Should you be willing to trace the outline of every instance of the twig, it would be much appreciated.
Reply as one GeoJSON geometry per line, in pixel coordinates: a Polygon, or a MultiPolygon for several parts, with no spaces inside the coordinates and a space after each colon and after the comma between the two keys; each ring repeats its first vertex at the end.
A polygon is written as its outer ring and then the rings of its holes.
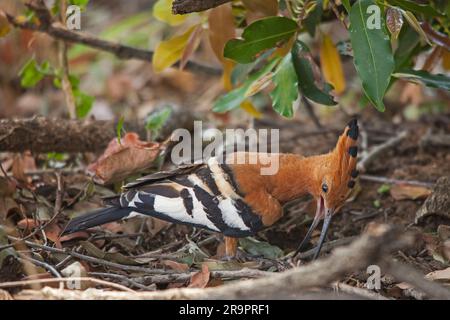
{"type": "Polygon", "coordinates": [[[315,125],[317,129],[322,129],[323,127],[319,119],[315,113],[314,108],[307,98],[303,97],[303,100],[305,108],[307,112],[307,113],[315,125]]]}
{"type": "Polygon", "coordinates": [[[131,293],[137,292],[133,290],[121,285],[103,280],[98,279],[89,277],[70,277],[68,278],[59,278],[41,279],[37,279],[17,281],[6,282],[0,283],[0,288],[4,288],[22,286],[26,286],[34,284],[50,283],[57,282],[76,282],[74,281],[83,282],[81,281],[90,282],[97,283],[97,284],[113,288],[131,293]]]}
{"type": "MultiPolygon", "coordinates": [[[[62,249],[55,248],[31,242],[32,241],[24,241],[26,245],[33,248],[37,248],[45,251],[62,254],[69,255],[75,258],[109,267],[118,269],[122,270],[131,271],[141,272],[151,274],[160,274],[175,273],[169,270],[155,269],[148,268],[136,266],[124,265],[118,263],[112,262],[102,259],[89,256],[73,251],[69,251],[62,249]]],[[[7,237],[15,241],[20,241],[20,239],[10,236],[7,237]]]]}
{"type": "Polygon", "coordinates": [[[393,300],[386,297],[385,297],[378,293],[370,291],[366,289],[356,287],[348,285],[344,283],[338,282],[337,282],[332,285],[333,289],[334,289],[339,292],[339,291],[350,294],[350,295],[354,295],[362,297],[366,299],[375,300],[393,300]]]}
{"type": "Polygon", "coordinates": [[[45,288],[40,291],[27,290],[14,296],[19,299],[33,297],[40,298],[63,299],[178,299],[241,299],[245,298],[260,299],[272,298],[292,294],[298,294],[303,290],[327,285],[340,278],[349,272],[353,272],[367,267],[367,265],[376,263],[383,257],[389,253],[411,245],[414,241],[413,237],[398,230],[384,225],[379,225],[371,228],[362,236],[347,247],[339,248],[326,258],[318,260],[307,265],[259,279],[241,281],[223,285],[218,287],[199,289],[191,288],[171,289],[153,292],[120,293],[118,292],[110,293],[98,290],[79,291],[61,290],[55,290],[51,288],[45,288]]]}
{"type": "Polygon", "coordinates": [[[365,156],[365,157],[360,160],[359,161],[357,166],[359,171],[363,172],[367,171],[368,168],[373,161],[389,149],[390,149],[396,146],[406,138],[408,134],[408,131],[402,131],[396,136],[390,139],[383,143],[372,148],[365,156]]]}
{"type": "MultiPolygon", "coordinates": [[[[61,78],[61,84],[62,90],[64,94],[66,105],[70,115],[70,119],[76,119],[76,107],[74,94],[72,89],[72,85],[69,79],[69,66],[67,54],[67,45],[65,41],[60,40],[58,43],[58,51],[59,64],[62,71],[61,78]]],[[[62,24],[66,24],[67,0],[62,0],[59,2],[60,10],[60,19],[62,24]]]]}
{"type": "MultiPolygon", "coordinates": [[[[9,23],[18,28],[42,32],[47,34],[56,39],[74,43],[78,43],[100,50],[111,53],[122,59],[135,59],[147,62],[152,61],[153,51],[150,51],[131,47],[114,42],[112,42],[97,38],[93,36],[69,30],[57,23],[52,23],[51,16],[45,15],[38,15],[40,19],[40,26],[30,22],[24,22],[11,15],[6,14],[9,23]]],[[[192,61],[188,61],[184,68],[191,71],[196,71],[212,75],[220,75],[222,70],[212,67],[197,63],[192,61]]],[[[26,4],[30,9],[36,12],[41,11],[44,9],[34,4],[26,4]]],[[[175,66],[179,66],[178,62],[175,66]]]]}
{"type": "Polygon", "coordinates": [[[421,22],[421,26],[424,31],[431,40],[436,44],[440,46],[445,48],[446,50],[450,51],[450,39],[448,36],[433,29],[431,25],[427,22],[421,22]]]}
{"type": "MultiPolygon", "coordinates": [[[[263,271],[255,269],[244,268],[240,270],[225,270],[211,271],[210,274],[212,278],[217,278],[229,280],[233,280],[247,278],[259,278],[272,275],[274,274],[271,272],[263,271]]],[[[158,284],[179,283],[183,283],[189,281],[195,272],[186,272],[184,273],[178,273],[163,275],[159,275],[145,276],[133,278],[134,281],[143,283],[158,284]]]]}
{"type": "Polygon", "coordinates": [[[149,289],[149,287],[137,282],[133,279],[132,279],[127,276],[116,274],[111,273],[93,272],[91,272],[87,273],[91,276],[96,276],[109,278],[121,280],[130,284],[140,289],[142,289],[148,291],[149,289]]]}
{"type": "Polygon", "coordinates": [[[17,240],[7,245],[0,246],[0,251],[7,248],[15,246],[18,243],[29,239],[35,235],[39,232],[44,230],[55,221],[58,216],[67,208],[73,205],[84,193],[84,187],[65,207],[62,207],[63,186],[60,174],[59,176],[57,173],[57,191],[55,205],[54,215],[45,223],[39,226],[32,232],[26,236],[22,238],[14,238],[17,240]],[[60,177],[58,181],[58,176],[60,177]]]}
{"type": "Polygon", "coordinates": [[[57,278],[62,278],[61,274],[56,270],[56,268],[45,262],[29,257],[22,255],[22,257],[18,259],[22,260],[26,260],[31,262],[37,266],[42,267],[46,269],[51,273],[57,278]]]}
{"type": "Polygon", "coordinates": [[[430,182],[425,182],[413,180],[406,180],[391,178],[384,177],[380,176],[376,176],[372,175],[363,174],[359,176],[361,180],[363,180],[373,182],[389,184],[410,185],[421,186],[425,187],[430,188],[434,186],[434,183],[430,182]]]}
{"type": "Polygon", "coordinates": [[[392,260],[384,260],[385,267],[387,268],[386,272],[390,274],[398,280],[406,282],[413,286],[417,289],[424,292],[429,298],[450,300],[450,291],[437,283],[427,280],[424,278],[423,274],[408,266],[404,264],[391,259],[392,260]]]}
{"type": "MultiPolygon", "coordinates": [[[[338,247],[349,244],[357,238],[354,236],[352,237],[348,237],[339,239],[325,243],[324,244],[322,248],[322,252],[328,252],[337,247],[338,247]]],[[[313,256],[316,250],[314,248],[307,251],[299,253],[297,256],[300,259],[305,259],[310,257],[313,256]]]]}
{"type": "Polygon", "coordinates": [[[185,14],[195,12],[199,12],[207,10],[218,6],[233,0],[174,0],[172,6],[172,10],[173,14],[185,14]]]}

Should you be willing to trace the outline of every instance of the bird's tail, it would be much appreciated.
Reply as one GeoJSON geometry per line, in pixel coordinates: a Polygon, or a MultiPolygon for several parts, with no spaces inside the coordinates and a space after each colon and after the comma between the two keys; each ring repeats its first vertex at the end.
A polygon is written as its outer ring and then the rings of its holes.
{"type": "Polygon", "coordinates": [[[129,208],[111,207],[106,208],[90,212],[74,218],[70,221],[63,232],[63,235],[68,234],[87,229],[110,222],[123,219],[129,215],[133,210],[129,208]]]}

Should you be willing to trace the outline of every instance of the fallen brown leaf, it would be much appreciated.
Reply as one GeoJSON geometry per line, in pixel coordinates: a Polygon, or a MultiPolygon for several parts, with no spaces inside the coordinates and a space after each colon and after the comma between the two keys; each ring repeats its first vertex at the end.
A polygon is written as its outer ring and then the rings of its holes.
{"type": "Polygon", "coordinates": [[[424,277],[431,280],[450,280],[450,267],[442,270],[437,270],[429,273],[424,277]]]}
{"type": "Polygon", "coordinates": [[[431,190],[427,188],[418,186],[402,185],[395,185],[390,188],[390,193],[392,197],[396,200],[413,200],[424,199],[428,197],[431,193],[431,190]]]}
{"type": "Polygon", "coordinates": [[[185,272],[189,270],[189,266],[188,265],[184,263],[180,263],[172,260],[163,260],[162,263],[166,266],[167,266],[176,271],[183,272],[185,272]]]}
{"type": "Polygon", "coordinates": [[[36,168],[35,160],[34,159],[29,151],[27,151],[22,154],[19,154],[15,155],[12,166],[12,172],[14,177],[20,181],[27,182],[28,182],[29,178],[25,173],[31,170],[35,170],[36,168]]]}
{"type": "Polygon", "coordinates": [[[202,266],[202,270],[198,272],[197,272],[191,276],[190,282],[188,286],[190,288],[205,288],[207,285],[210,279],[210,272],[208,267],[204,264],[202,266]]]}
{"type": "Polygon", "coordinates": [[[136,133],[131,132],[126,134],[121,140],[120,145],[117,138],[112,139],[103,154],[94,162],[89,165],[87,169],[88,173],[94,176],[94,180],[98,183],[103,184],[107,184],[122,180],[128,176],[139,172],[150,167],[153,162],[164,147],[164,145],[157,143],[141,141],[136,133]]]}

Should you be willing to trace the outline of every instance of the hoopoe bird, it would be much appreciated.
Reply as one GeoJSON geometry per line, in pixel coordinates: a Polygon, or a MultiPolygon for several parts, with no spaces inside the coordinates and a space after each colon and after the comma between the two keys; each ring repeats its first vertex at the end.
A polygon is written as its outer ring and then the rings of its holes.
{"type": "Polygon", "coordinates": [[[261,163],[221,164],[214,158],[209,159],[207,163],[186,166],[170,171],[164,171],[144,176],[124,186],[121,194],[104,199],[107,208],[102,209],[73,218],[66,227],[64,235],[114,221],[137,216],[151,216],[167,221],[206,229],[223,234],[225,238],[225,252],[227,257],[234,257],[237,250],[238,238],[252,236],[264,228],[272,225],[283,216],[283,204],[308,194],[312,195],[316,201],[317,207],[314,219],[304,239],[298,248],[296,254],[304,248],[320,221],[324,220],[321,234],[315,251],[314,260],[318,256],[325,238],[332,217],[343,206],[353,187],[358,174],[356,167],[358,128],[357,122],[355,118],[349,122],[342,135],[340,135],[334,150],[326,154],[307,157],[294,154],[279,154],[279,169],[274,175],[261,175],[261,163]]]}

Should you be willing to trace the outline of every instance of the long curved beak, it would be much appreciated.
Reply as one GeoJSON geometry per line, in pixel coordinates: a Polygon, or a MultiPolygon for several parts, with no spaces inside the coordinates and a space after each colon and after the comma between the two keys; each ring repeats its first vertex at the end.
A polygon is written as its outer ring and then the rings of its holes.
{"type": "Polygon", "coordinates": [[[323,225],[320,237],[319,242],[316,248],[313,258],[314,261],[318,256],[320,252],[328,231],[329,226],[332,219],[333,214],[333,210],[331,209],[326,209],[325,214],[323,225]]]}
{"type": "Polygon", "coordinates": [[[304,238],[298,247],[293,256],[293,257],[297,256],[299,252],[301,252],[309,241],[311,237],[313,231],[315,230],[321,219],[323,216],[324,220],[322,230],[319,241],[314,254],[313,259],[317,258],[319,254],[325,239],[334,211],[331,209],[325,208],[324,202],[322,198],[318,200],[316,213],[313,221],[304,238]]]}

